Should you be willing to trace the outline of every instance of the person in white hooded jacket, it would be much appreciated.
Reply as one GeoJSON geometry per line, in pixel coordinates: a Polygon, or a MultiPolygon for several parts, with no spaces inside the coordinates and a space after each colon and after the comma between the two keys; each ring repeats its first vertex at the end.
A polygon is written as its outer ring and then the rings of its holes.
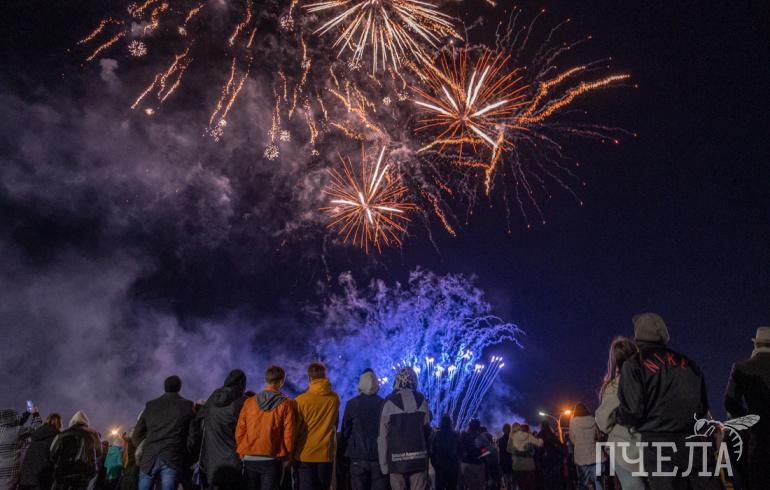
{"type": "Polygon", "coordinates": [[[536,486],[536,469],[534,457],[534,449],[543,446],[544,441],[530,433],[529,425],[516,423],[512,425],[509,437],[507,450],[511,454],[512,460],[513,482],[521,490],[535,490],[536,486]]]}
{"type": "Polygon", "coordinates": [[[616,337],[611,344],[607,369],[600,392],[601,403],[595,414],[596,423],[599,429],[607,435],[607,441],[611,446],[615,457],[610,459],[610,463],[614,463],[614,472],[620,481],[623,490],[645,490],[645,480],[640,476],[634,476],[633,473],[643,471],[639,464],[640,454],[638,444],[641,440],[641,434],[617,423],[615,419],[615,411],[619,405],[618,392],[618,386],[621,367],[625,361],[638,353],[638,348],[632,340],[624,337],[616,337]]]}
{"type": "Polygon", "coordinates": [[[594,418],[583,403],[578,403],[573,410],[569,426],[569,436],[574,448],[574,462],[577,467],[579,480],[578,489],[589,489],[592,481],[595,490],[603,490],[600,476],[602,467],[607,458],[602,451],[597,459],[596,445],[598,438],[598,430],[594,418]]]}

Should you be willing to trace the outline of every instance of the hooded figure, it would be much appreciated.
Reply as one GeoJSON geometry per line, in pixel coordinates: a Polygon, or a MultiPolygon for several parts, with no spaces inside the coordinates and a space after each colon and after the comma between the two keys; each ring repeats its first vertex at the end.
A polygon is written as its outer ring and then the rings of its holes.
{"type": "Polygon", "coordinates": [[[188,450],[192,455],[198,449],[200,467],[205,474],[208,486],[223,489],[237,489],[242,487],[241,472],[242,468],[241,461],[236,452],[235,430],[239,415],[245,399],[244,394],[246,383],[246,375],[239,369],[234,369],[227,376],[222,387],[215,390],[197,413],[191,425],[188,441],[188,450]]]}
{"type": "Polygon", "coordinates": [[[385,401],[377,394],[379,390],[379,382],[373,370],[367,369],[361,374],[358,384],[359,395],[348,401],[344,411],[341,434],[341,443],[344,456],[350,460],[351,490],[362,490],[366,489],[383,490],[387,488],[387,480],[380,470],[377,449],[380,414],[385,401]]]}
{"type": "Polygon", "coordinates": [[[57,490],[83,490],[88,488],[99,474],[99,465],[102,460],[102,446],[99,435],[96,431],[89,427],[89,419],[83,411],[77,411],[69,421],[69,428],[63,431],[55,437],[51,446],[50,457],[54,467],[54,483],[53,488],[57,490]]]}
{"type": "Polygon", "coordinates": [[[35,429],[40,426],[42,422],[37,412],[31,414],[27,412],[20,416],[16,409],[0,409],[0,490],[10,490],[16,488],[19,478],[21,463],[21,454],[22,442],[30,436],[35,429]]]}
{"type": "Polygon", "coordinates": [[[394,382],[394,391],[386,399],[381,413],[378,440],[378,452],[381,470],[385,474],[390,474],[390,485],[395,490],[410,488],[414,490],[423,490],[429,488],[427,440],[431,432],[430,427],[431,415],[426,398],[417,391],[417,375],[412,368],[406,367],[399,371],[394,382]]]}

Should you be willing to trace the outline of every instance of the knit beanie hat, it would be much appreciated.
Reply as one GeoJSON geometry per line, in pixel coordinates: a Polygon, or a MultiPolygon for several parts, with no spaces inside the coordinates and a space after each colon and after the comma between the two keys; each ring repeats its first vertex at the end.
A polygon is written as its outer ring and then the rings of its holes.
{"type": "Polygon", "coordinates": [[[416,390],[418,382],[417,376],[414,370],[410,367],[405,367],[400,369],[395,378],[393,387],[395,391],[396,390],[405,389],[416,390]]]}
{"type": "Polygon", "coordinates": [[[666,325],[662,318],[657,313],[641,313],[633,317],[632,321],[634,325],[634,339],[638,341],[662,344],[664,345],[669,342],[670,336],[666,325]]]}

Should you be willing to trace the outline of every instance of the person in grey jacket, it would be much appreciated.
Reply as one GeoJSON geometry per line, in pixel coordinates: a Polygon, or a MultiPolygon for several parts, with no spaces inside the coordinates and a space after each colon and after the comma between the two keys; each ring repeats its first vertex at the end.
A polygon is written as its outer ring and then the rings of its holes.
{"type": "Polygon", "coordinates": [[[19,480],[21,464],[21,455],[23,442],[43,423],[35,406],[20,416],[16,409],[0,409],[0,490],[14,490],[19,480]]]}
{"type": "Polygon", "coordinates": [[[417,391],[418,380],[414,369],[406,367],[399,371],[394,382],[393,391],[386,399],[381,414],[378,441],[379,464],[383,474],[389,474],[390,483],[392,490],[428,490],[430,486],[428,474],[428,452],[427,441],[430,431],[431,415],[426,398],[417,391]]]}
{"type": "Polygon", "coordinates": [[[638,353],[638,348],[632,340],[624,337],[616,337],[612,342],[610,348],[607,371],[604,377],[600,393],[601,403],[595,414],[595,420],[598,427],[603,433],[607,434],[607,442],[611,444],[614,457],[610,459],[610,464],[615,463],[613,470],[620,481],[623,490],[644,490],[646,481],[640,476],[635,476],[631,473],[645,471],[640,466],[640,453],[638,444],[641,440],[641,435],[637,432],[616,422],[615,417],[615,411],[619,405],[618,393],[618,386],[621,367],[625,361],[638,353]],[[622,448],[618,443],[628,443],[628,447],[622,448]]]}

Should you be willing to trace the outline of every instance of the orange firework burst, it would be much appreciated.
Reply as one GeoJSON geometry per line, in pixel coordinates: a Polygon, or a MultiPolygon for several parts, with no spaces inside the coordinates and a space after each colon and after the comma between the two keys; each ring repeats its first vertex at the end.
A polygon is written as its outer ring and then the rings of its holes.
{"type": "Polygon", "coordinates": [[[426,43],[434,49],[443,38],[450,36],[459,37],[453,27],[454,18],[442,12],[432,2],[416,0],[325,0],[307,5],[303,7],[310,12],[334,11],[335,16],[319,27],[315,32],[324,34],[335,28],[339,28],[340,32],[332,47],[339,47],[339,55],[347,49],[353,52],[349,65],[356,67],[360,65],[366,48],[370,46],[372,54],[372,72],[376,71],[379,63],[383,67],[390,65],[397,69],[405,55],[427,60],[422,42],[426,43]]]}
{"type": "MultiPolygon", "coordinates": [[[[418,122],[416,132],[430,133],[431,139],[419,152],[435,151],[460,165],[483,169],[485,190],[488,195],[492,187],[492,180],[504,151],[513,148],[525,140],[531,144],[533,135],[548,127],[548,119],[568,106],[578,97],[586,93],[606,87],[629,78],[626,74],[612,75],[596,80],[574,83],[574,79],[590,71],[592,65],[580,65],[548,76],[552,68],[541,71],[529,84],[524,81],[525,69],[508,67],[511,57],[485,50],[474,62],[469,48],[441,55],[435,63],[420,72],[427,85],[427,90],[418,89],[415,104],[425,112],[418,122]],[[457,154],[447,151],[450,147],[459,149],[457,154]]],[[[543,136],[542,140],[546,146],[552,140],[543,136]]],[[[521,170],[513,173],[526,180],[521,170]]]]}
{"type": "Polygon", "coordinates": [[[390,164],[383,164],[386,149],[383,147],[373,167],[364,154],[362,155],[360,176],[355,173],[350,157],[340,157],[342,170],[330,169],[331,182],[323,191],[330,199],[330,205],[321,209],[330,216],[329,228],[337,230],[344,243],[350,241],[368,252],[371,244],[380,252],[382,245],[399,245],[409,219],[407,213],[415,208],[414,204],[403,201],[408,190],[402,183],[400,177],[389,174],[390,164]]]}
{"type": "Polygon", "coordinates": [[[427,112],[418,122],[417,132],[431,130],[437,134],[430,143],[419,150],[424,151],[437,148],[441,154],[449,147],[457,147],[460,161],[472,165],[463,153],[464,147],[474,157],[478,154],[480,147],[487,147],[496,155],[505,141],[504,134],[505,127],[510,125],[510,117],[525,103],[527,85],[522,83],[523,77],[515,70],[509,71],[506,67],[509,57],[486,50],[473,62],[470,49],[461,49],[459,55],[453,50],[451,58],[442,53],[437,63],[424,70],[429,90],[417,89],[418,98],[414,103],[427,112]]]}

